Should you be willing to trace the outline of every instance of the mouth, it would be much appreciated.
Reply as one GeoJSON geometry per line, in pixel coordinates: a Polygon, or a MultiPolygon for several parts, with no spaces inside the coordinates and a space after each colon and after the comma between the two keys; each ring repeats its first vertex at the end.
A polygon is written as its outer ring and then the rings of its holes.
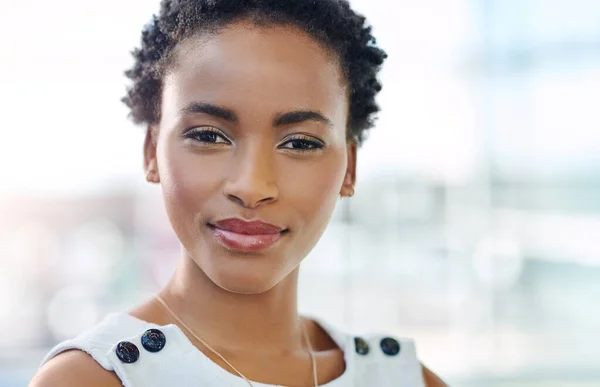
{"type": "Polygon", "coordinates": [[[208,226],[216,240],[222,245],[228,249],[242,251],[258,251],[267,249],[275,244],[289,230],[261,221],[253,221],[249,222],[238,218],[229,218],[213,223],[209,223],[208,226]]]}

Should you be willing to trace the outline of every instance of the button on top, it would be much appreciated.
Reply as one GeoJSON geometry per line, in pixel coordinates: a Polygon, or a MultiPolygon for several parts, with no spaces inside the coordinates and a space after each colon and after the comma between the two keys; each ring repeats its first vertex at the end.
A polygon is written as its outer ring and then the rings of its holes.
{"type": "Polygon", "coordinates": [[[356,352],[360,355],[367,355],[369,352],[369,346],[367,342],[363,339],[359,337],[355,337],[354,341],[355,343],[355,348],[356,352]]]}
{"type": "Polygon", "coordinates": [[[380,343],[381,348],[384,353],[389,356],[393,356],[397,355],[400,351],[400,345],[398,341],[392,338],[387,337],[387,338],[382,339],[380,343]]]}
{"type": "Polygon", "coordinates": [[[127,341],[121,341],[116,347],[115,351],[117,356],[122,362],[127,363],[132,363],[136,362],[139,358],[139,351],[135,344],[127,341]]]}
{"type": "Polygon", "coordinates": [[[141,338],[142,345],[147,351],[152,352],[158,352],[164,348],[166,342],[166,338],[164,334],[160,330],[156,329],[149,329],[145,331],[141,338]]]}

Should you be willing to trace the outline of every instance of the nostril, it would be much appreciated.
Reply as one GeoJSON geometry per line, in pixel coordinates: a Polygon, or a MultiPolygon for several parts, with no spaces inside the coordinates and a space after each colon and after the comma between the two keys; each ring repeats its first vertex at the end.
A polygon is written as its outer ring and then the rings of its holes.
{"type": "Polygon", "coordinates": [[[227,196],[229,200],[230,200],[240,205],[245,207],[246,205],[244,201],[245,200],[243,200],[237,196],[230,194],[227,195],[227,196]]]}

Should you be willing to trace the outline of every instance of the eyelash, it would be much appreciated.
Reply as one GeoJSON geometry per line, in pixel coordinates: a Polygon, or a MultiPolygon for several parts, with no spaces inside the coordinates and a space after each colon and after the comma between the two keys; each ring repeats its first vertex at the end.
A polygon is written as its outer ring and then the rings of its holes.
{"type": "Polygon", "coordinates": [[[296,137],[288,139],[283,143],[279,147],[283,149],[291,150],[295,152],[303,153],[310,152],[314,152],[322,149],[325,147],[324,143],[312,137],[304,135],[300,135],[296,137]],[[294,143],[298,144],[302,144],[303,148],[288,148],[282,146],[294,143]]]}
{"type": "Polygon", "coordinates": [[[216,129],[208,127],[196,127],[198,128],[193,128],[184,133],[184,138],[191,139],[203,144],[231,144],[231,140],[230,140],[220,131],[216,129]],[[207,139],[201,139],[200,136],[208,134],[216,136],[220,138],[225,141],[220,142],[214,141],[207,141],[207,139]]]}
{"type": "MultiPolygon", "coordinates": [[[[186,139],[191,139],[203,144],[222,144],[231,145],[232,141],[220,131],[217,129],[209,127],[197,127],[191,129],[184,133],[183,137],[186,139]],[[199,138],[203,135],[213,135],[224,140],[220,142],[214,141],[207,141],[206,137],[203,139],[199,138]]],[[[297,135],[296,137],[288,139],[277,147],[293,151],[299,153],[314,152],[322,149],[326,146],[323,142],[313,137],[304,135],[297,135]],[[287,147],[283,146],[288,144],[298,145],[301,144],[299,148],[287,147]]],[[[216,137],[215,140],[219,140],[216,137]]]]}

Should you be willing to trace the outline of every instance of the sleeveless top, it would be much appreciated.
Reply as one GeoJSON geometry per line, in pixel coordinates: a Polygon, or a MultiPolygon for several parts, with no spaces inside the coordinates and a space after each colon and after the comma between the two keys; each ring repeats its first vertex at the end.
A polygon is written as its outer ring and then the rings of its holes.
{"type": "MultiPolygon", "coordinates": [[[[247,387],[247,382],[242,378],[222,368],[197,349],[177,325],[171,324],[162,326],[143,321],[125,313],[112,313],[99,323],[76,337],[58,344],[44,358],[42,365],[62,352],[72,349],[77,349],[87,353],[106,370],[114,372],[120,379],[124,387],[156,387],[160,386],[197,387],[247,387]]],[[[425,387],[420,363],[417,357],[413,340],[396,338],[383,335],[372,334],[356,337],[332,327],[320,321],[315,320],[331,337],[344,353],[346,368],[341,376],[321,386],[326,387],[425,387]]],[[[255,387],[277,387],[269,384],[252,382],[255,387]]]]}

